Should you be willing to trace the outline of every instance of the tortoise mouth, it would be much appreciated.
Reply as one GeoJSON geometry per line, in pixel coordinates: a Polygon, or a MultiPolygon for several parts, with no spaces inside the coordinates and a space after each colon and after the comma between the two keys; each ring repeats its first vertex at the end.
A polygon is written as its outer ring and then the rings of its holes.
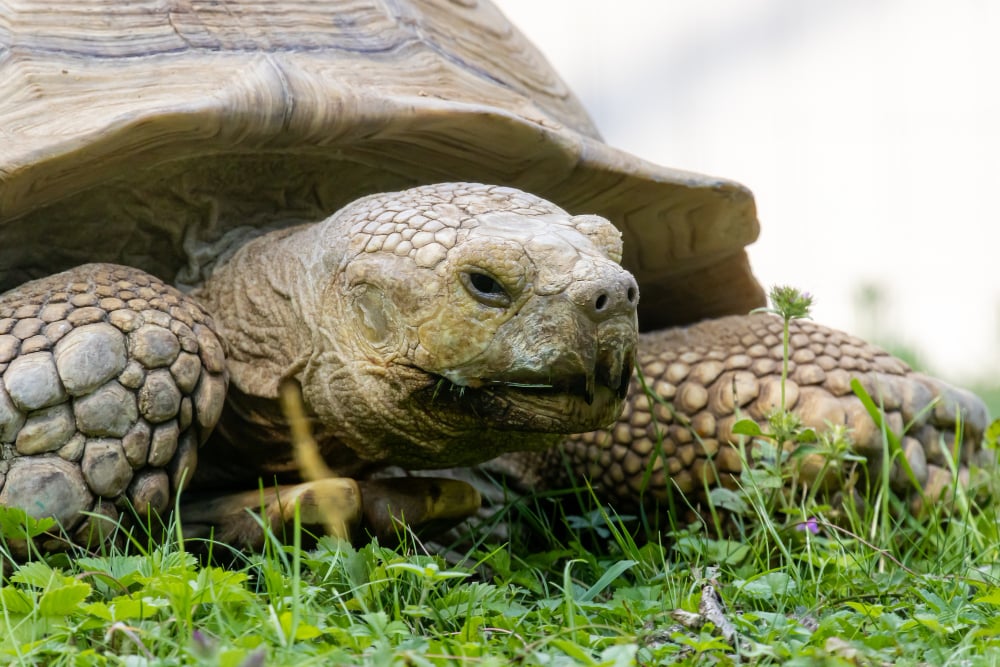
{"type": "Polygon", "coordinates": [[[505,377],[476,379],[460,385],[441,375],[428,373],[433,385],[431,401],[437,406],[472,417],[484,426],[498,430],[533,431],[543,433],[578,433],[604,427],[618,419],[629,388],[633,366],[633,356],[630,351],[623,360],[620,356],[616,363],[598,363],[592,371],[575,373],[555,378],[542,377],[535,373],[515,373],[505,377]]]}
{"type": "Polygon", "coordinates": [[[476,385],[484,390],[505,393],[513,395],[534,396],[541,398],[548,396],[567,396],[582,400],[586,405],[595,405],[598,390],[608,390],[619,399],[625,399],[628,390],[631,374],[631,364],[614,372],[614,376],[607,370],[603,373],[582,373],[558,379],[543,381],[539,378],[526,377],[513,379],[480,380],[476,385]]]}
{"type": "MultiPolygon", "coordinates": [[[[457,385],[440,376],[435,384],[432,400],[435,407],[474,421],[472,428],[479,426],[490,430],[569,434],[588,431],[603,427],[616,420],[620,414],[624,402],[617,392],[605,386],[597,386],[591,391],[550,386],[527,385],[522,383],[498,382],[478,387],[457,385]]],[[[585,382],[580,380],[579,387],[585,387],[585,382]]]]}

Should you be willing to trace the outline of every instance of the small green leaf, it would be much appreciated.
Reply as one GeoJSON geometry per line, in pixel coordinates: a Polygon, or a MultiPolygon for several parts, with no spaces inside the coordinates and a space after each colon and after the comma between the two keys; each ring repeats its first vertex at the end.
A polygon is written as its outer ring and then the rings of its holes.
{"type": "Polygon", "coordinates": [[[111,579],[104,579],[110,587],[127,589],[143,576],[141,572],[142,568],[148,564],[148,559],[138,556],[113,555],[109,557],[81,557],[75,558],[75,563],[80,570],[98,573],[111,579]]]}
{"type": "Polygon", "coordinates": [[[43,616],[54,617],[68,616],[76,611],[80,610],[80,603],[91,593],[91,585],[78,581],[67,585],[63,585],[44,592],[39,599],[39,611],[43,616]]]}
{"type": "Polygon", "coordinates": [[[35,608],[35,601],[33,597],[18,589],[10,586],[5,586],[0,589],[0,606],[9,613],[18,614],[29,614],[33,612],[35,608]]]}
{"type": "Polygon", "coordinates": [[[407,571],[423,579],[433,581],[438,581],[447,579],[468,578],[471,574],[464,572],[449,570],[441,570],[437,563],[433,562],[429,562],[422,565],[410,562],[400,562],[387,565],[386,569],[390,571],[395,570],[402,570],[407,571]]]}
{"type": "Polygon", "coordinates": [[[806,443],[806,444],[796,447],[795,450],[790,453],[789,458],[791,460],[796,460],[821,451],[819,448],[806,443]]]}
{"type": "Polygon", "coordinates": [[[929,629],[938,634],[943,635],[948,634],[952,629],[948,626],[944,625],[937,617],[932,614],[926,613],[917,613],[913,615],[913,620],[903,625],[917,624],[921,625],[929,629]]]}
{"type": "Polygon", "coordinates": [[[613,645],[603,650],[600,655],[600,667],[628,667],[637,664],[636,657],[639,648],[637,644],[631,643],[613,645]]]}
{"type": "Polygon", "coordinates": [[[734,434],[754,437],[763,435],[763,432],[759,424],[753,420],[748,418],[744,418],[737,421],[733,424],[732,431],[734,434]]]}
{"type": "Polygon", "coordinates": [[[974,599],[974,602],[990,604],[996,606],[1000,606],[1000,588],[990,588],[986,593],[974,599]]]}
{"type": "Polygon", "coordinates": [[[42,561],[33,561],[21,565],[11,577],[11,581],[22,584],[39,588],[46,588],[54,581],[60,581],[68,578],[42,561]]]}
{"type": "Polygon", "coordinates": [[[689,557],[698,556],[711,563],[723,563],[731,565],[738,565],[746,559],[751,550],[748,544],[731,540],[718,540],[701,537],[687,536],[677,539],[676,546],[678,551],[689,557]]]}
{"type": "MultiPolygon", "coordinates": [[[[308,640],[313,639],[323,634],[322,630],[314,626],[304,623],[300,621],[294,628],[294,634],[293,638],[297,640],[308,640]]],[[[293,615],[291,611],[285,611],[279,616],[279,621],[283,634],[287,637],[292,636],[293,622],[293,615]]]]}
{"type": "Polygon", "coordinates": [[[163,601],[152,601],[148,599],[139,599],[120,597],[109,603],[99,602],[90,603],[82,607],[83,611],[93,616],[109,622],[131,620],[141,620],[156,617],[162,609],[169,605],[163,601]]]}
{"type": "Polygon", "coordinates": [[[749,510],[749,506],[740,494],[733,490],[718,486],[710,490],[709,495],[711,501],[714,506],[718,508],[728,510],[740,515],[745,515],[749,510]]]}
{"type": "Polygon", "coordinates": [[[985,441],[987,447],[994,449],[1000,448],[1000,419],[996,419],[986,429],[984,437],[985,441]]]}
{"type": "Polygon", "coordinates": [[[34,518],[21,508],[4,506],[0,508],[0,531],[5,537],[13,539],[24,539],[42,534],[56,526],[56,522],[52,517],[34,518]]]}
{"type": "Polygon", "coordinates": [[[870,604],[858,601],[844,601],[845,606],[849,607],[860,613],[870,617],[873,619],[877,619],[881,617],[884,611],[884,605],[870,604]]]}
{"type": "Polygon", "coordinates": [[[586,665],[594,665],[595,663],[592,657],[585,652],[582,647],[570,640],[560,639],[553,639],[551,643],[565,653],[569,657],[574,660],[577,664],[586,665]]]}
{"type": "Polygon", "coordinates": [[[294,639],[299,640],[310,640],[320,636],[323,634],[322,630],[312,625],[300,623],[297,627],[295,632],[294,639]]]}
{"type": "Polygon", "coordinates": [[[805,427],[796,435],[795,440],[800,443],[812,443],[818,440],[817,432],[813,428],[805,427]]]}
{"type": "Polygon", "coordinates": [[[779,489],[784,487],[784,482],[779,475],[773,473],[767,470],[755,469],[744,469],[741,478],[744,482],[744,485],[752,488],[767,489],[779,489]]]}
{"type": "Polygon", "coordinates": [[[94,602],[84,606],[83,611],[88,614],[109,623],[117,620],[108,605],[103,602],[94,602]]]}
{"type": "Polygon", "coordinates": [[[796,581],[791,576],[784,572],[769,572],[745,582],[740,591],[757,600],[770,600],[779,599],[795,592],[798,587],[796,581]]]}

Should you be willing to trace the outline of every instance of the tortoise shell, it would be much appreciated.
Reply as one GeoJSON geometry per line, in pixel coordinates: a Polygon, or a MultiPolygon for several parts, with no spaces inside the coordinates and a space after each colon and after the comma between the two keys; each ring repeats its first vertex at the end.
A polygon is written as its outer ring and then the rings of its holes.
{"type": "Polygon", "coordinates": [[[139,267],[177,284],[198,284],[216,259],[258,231],[323,218],[358,196],[432,182],[462,180],[514,186],[541,195],[573,213],[598,213],[612,220],[625,235],[624,265],[636,276],[643,294],[642,328],[649,329],[747,310],[763,303],[762,290],[751,274],[744,247],[758,236],[753,195],[737,183],[655,165],[604,144],[584,109],[536,49],[490,3],[480,0],[317,1],[308,3],[189,0],[33,0],[0,2],[0,290],[87,261],[111,261],[139,267]]]}

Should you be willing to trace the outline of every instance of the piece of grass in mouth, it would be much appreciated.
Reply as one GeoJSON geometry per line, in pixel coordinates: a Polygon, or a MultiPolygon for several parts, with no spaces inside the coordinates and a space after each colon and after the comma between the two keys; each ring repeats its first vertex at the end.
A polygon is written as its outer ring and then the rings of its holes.
{"type": "MultiPolygon", "coordinates": [[[[484,382],[483,386],[490,387],[511,387],[521,389],[529,389],[550,390],[555,388],[553,384],[535,383],[525,383],[496,380],[484,382]]],[[[443,377],[439,377],[435,386],[432,399],[437,398],[443,389],[453,392],[457,392],[461,398],[468,387],[457,384],[443,377]]]]}

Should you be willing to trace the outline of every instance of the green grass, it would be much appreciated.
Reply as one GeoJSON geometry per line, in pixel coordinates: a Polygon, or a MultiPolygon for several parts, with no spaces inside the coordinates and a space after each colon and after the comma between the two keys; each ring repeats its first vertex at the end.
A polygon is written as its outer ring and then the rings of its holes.
{"type": "Polygon", "coordinates": [[[172,540],[151,549],[133,543],[127,550],[101,556],[51,555],[12,568],[0,594],[0,663],[65,665],[503,665],[756,664],[903,665],[1000,664],[1000,518],[997,504],[960,489],[921,523],[894,512],[881,512],[877,500],[828,524],[832,508],[806,498],[795,512],[776,511],[777,486],[760,467],[745,476],[746,488],[721,501],[741,508],[732,539],[714,539],[700,526],[683,527],[643,542],[638,518],[609,516],[598,504],[579,514],[563,516],[564,499],[554,495],[523,499],[501,511],[518,527],[505,542],[479,544],[457,566],[425,552],[416,540],[392,550],[372,544],[356,549],[324,538],[310,550],[272,543],[259,554],[235,554],[218,547],[231,561],[224,568],[201,563],[172,540]],[[678,626],[674,610],[695,612],[707,583],[713,583],[738,634],[731,646],[709,624],[695,630],[678,626]]]}
{"type": "Polygon", "coordinates": [[[1000,663],[1000,528],[996,502],[978,502],[959,489],[953,501],[922,524],[902,517],[883,527],[877,506],[836,526],[826,523],[824,506],[802,507],[817,532],[805,529],[798,518],[782,520],[755,499],[761,488],[740,495],[747,506],[744,534],[717,540],[695,525],[644,543],[631,538],[640,521],[609,516],[597,507],[584,515],[560,516],[558,497],[528,498],[507,509],[520,524],[534,526],[501,543],[479,546],[458,566],[424,553],[416,541],[392,550],[372,544],[357,549],[325,539],[310,551],[273,544],[259,554],[241,554],[225,567],[202,564],[172,541],[146,552],[133,545],[128,552],[94,557],[51,556],[14,567],[0,593],[0,663],[65,665],[507,665],[749,664],[910,665],[983,665],[1000,663]],[[674,610],[697,611],[703,587],[711,582],[724,602],[738,638],[731,646],[709,624],[694,630],[676,624],[674,610]]]}

